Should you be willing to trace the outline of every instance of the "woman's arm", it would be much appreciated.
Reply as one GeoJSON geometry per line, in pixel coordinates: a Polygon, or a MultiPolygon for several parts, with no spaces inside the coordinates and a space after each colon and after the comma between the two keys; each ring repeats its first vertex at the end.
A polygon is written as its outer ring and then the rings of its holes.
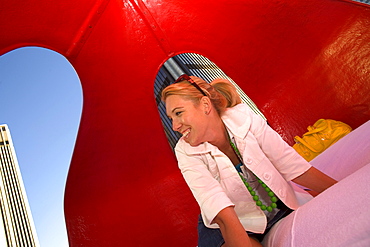
{"type": "Polygon", "coordinates": [[[219,225],[222,235],[225,241],[224,247],[262,247],[262,245],[257,241],[253,239],[249,238],[249,237],[244,228],[240,222],[235,212],[233,207],[226,207],[218,213],[213,221],[219,225]]]}
{"type": "Polygon", "coordinates": [[[336,183],[337,183],[337,181],[313,167],[309,169],[301,175],[291,181],[308,188],[316,192],[320,193],[336,183]]]}
{"type": "Polygon", "coordinates": [[[252,124],[251,127],[252,132],[255,136],[262,150],[272,163],[283,176],[288,181],[292,180],[294,182],[310,189],[317,193],[308,192],[313,195],[316,195],[336,183],[337,181],[313,167],[291,147],[284,141],[278,133],[268,126],[266,122],[260,117],[255,114],[251,113],[252,124]]]}

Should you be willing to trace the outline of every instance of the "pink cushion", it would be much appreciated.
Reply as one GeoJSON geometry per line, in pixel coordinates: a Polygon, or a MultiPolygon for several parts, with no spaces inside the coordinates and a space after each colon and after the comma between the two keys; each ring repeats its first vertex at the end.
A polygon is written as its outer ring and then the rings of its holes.
{"type": "Polygon", "coordinates": [[[287,246],[296,247],[322,247],[353,246],[366,247],[370,246],[370,212],[369,208],[370,202],[370,188],[369,184],[370,178],[370,120],[343,138],[313,160],[310,163],[327,174],[340,181],[336,184],[276,224],[265,238],[263,242],[264,246],[283,247],[287,246]]]}
{"type": "Polygon", "coordinates": [[[331,176],[339,181],[340,180],[359,169],[370,162],[370,121],[368,121],[344,137],[334,144],[324,152],[311,161],[310,163],[317,168],[327,174],[331,176]]]}

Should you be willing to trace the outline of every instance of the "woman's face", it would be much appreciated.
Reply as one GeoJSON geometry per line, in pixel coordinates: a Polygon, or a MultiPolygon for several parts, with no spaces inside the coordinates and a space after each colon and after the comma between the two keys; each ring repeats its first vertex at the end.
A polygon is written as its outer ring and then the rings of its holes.
{"type": "Polygon", "coordinates": [[[203,142],[207,141],[207,116],[205,113],[205,107],[202,103],[196,104],[192,101],[182,96],[176,95],[170,95],[166,100],[166,112],[168,116],[172,121],[172,126],[173,130],[178,132],[182,134],[185,141],[192,146],[197,146],[203,142]]]}

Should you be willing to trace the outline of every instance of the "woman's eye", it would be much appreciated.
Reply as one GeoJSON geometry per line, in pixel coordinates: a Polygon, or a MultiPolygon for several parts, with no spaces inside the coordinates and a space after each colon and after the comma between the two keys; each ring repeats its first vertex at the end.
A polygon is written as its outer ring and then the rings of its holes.
{"type": "Polygon", "coordinates": [[[181,111],[177,112],[176,111],[175,115],[178,116],[183,112],[181,111]]]}

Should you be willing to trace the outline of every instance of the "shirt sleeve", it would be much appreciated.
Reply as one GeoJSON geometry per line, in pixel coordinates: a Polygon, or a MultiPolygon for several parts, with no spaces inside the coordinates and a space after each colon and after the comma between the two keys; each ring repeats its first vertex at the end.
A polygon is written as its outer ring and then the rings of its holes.
{"type": "Polygon", "coordinates": [[[267,157],[276,168],[282,175],[286,181],[290,181],[295,178],[299,176],[308,170],[312,166],[291,147],[282,139],[280,135],[269,126],[264,119],[250,111],[250,116],[252,120],[250,129],[256,138],[258,143],[260,147],[267,157]]]}
{"type": "Polygon", "coordinates": [[[202,159],[201,155],[186,155],[179,142],[175,149],[175,153],[177,158],[179,167],[184,178],[201,209],[203,220],[206,226],[212,228],[218,228],[218,225],[212,222],[219,212],[223,209],[229,206],[234,206],[234,205],[225,192],[218,181],[214,178],[208,169],[207,166],[202,159]]]}

